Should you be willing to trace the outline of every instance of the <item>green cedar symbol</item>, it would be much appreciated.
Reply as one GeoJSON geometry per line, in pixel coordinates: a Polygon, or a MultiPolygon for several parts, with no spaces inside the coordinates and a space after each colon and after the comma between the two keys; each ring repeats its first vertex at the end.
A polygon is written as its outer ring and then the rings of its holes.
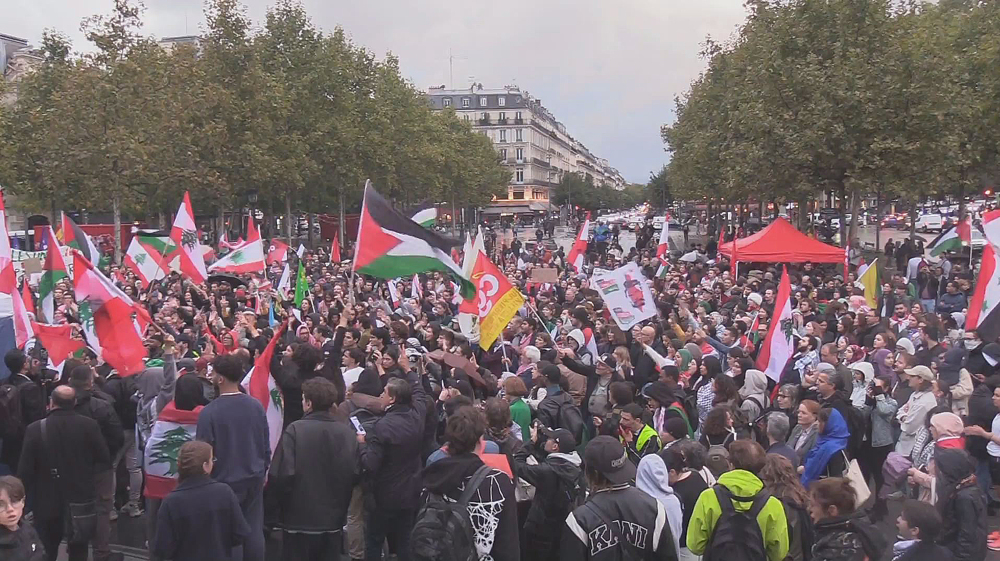
{"type": "Polygon", "coordinates": [[[187,248],[191,249],[195,247],[198,241],[197,234],[194,230],[186,230],[182,230],[181,239],[181,244],[187,248]]]}
{"type": "Polygon", "coordinates": [[[793,320],[789,318],[782,320],[780,326],[784,335],[786,339],[790,339],[792,337],[793,327],[793,320]]]}
{"type": "Polygon", "coordinates": [[[139,253],[135,258],[135,262],[139,265],[143,265],[146,261],[147,255],[146,253],[139,253]]]}
{"type": "Polygon", "coordinates": [[[233,253],[230,257],[233,263],[238,264],[244,262],[244,256],[242,250],[238,250],[233,253]]]}
{"type": "Polygon", "coordinates": [[[191,440],[191,435],[182,427],[178,427],[165,433],[163,439],[153,446],[152,460],[151,464],[164,463],[168,464],[168,468],[165,475],[172,476],[177,473],[177,461],[179,450],[183,444],[191,440]]]}
{"type": "Polygon", "coordinates": [[[987,300],[985,299],[984,299],[982,307],[982,312],[987,312],[989,309],[989,304],[987,300]]]}
{"type": "Polygon", "coordinates": [[[270,396],[273,404],[276,408],[278,412],[283,412],[283,406],[282,397],[280,392],[276,387],[270,391],[270,396]]]}

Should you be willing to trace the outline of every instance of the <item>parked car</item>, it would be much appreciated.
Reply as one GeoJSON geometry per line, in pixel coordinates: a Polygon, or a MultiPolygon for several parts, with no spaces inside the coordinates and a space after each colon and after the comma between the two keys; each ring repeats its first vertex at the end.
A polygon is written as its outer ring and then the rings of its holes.
{"type": "Polygon", "coordinates": [[[915,225],[915,230],[922,232],[937,231],[941,231],[943,227],[943,220],[941,214],[926,214],[919,216],[915,225]]]}

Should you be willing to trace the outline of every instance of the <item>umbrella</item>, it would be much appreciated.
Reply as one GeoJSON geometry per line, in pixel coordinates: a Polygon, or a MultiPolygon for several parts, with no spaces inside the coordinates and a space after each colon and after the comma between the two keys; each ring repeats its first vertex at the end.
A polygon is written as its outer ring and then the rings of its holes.
{"type": "Polygon", "coordinates": [[[214,274],[207,277],[207,283],[220,283],[224,282],[229,283],[232,287],[241,286],[247,286],[247,281],[235,275],[222,273],[218,274],[214,274]]]}
{"type": "Polygon", "coordinates": [[[703,260],[704,258],[696,250],[686,253],[679,258],[680,261],[685,262],[694,262],[703,260]]]}

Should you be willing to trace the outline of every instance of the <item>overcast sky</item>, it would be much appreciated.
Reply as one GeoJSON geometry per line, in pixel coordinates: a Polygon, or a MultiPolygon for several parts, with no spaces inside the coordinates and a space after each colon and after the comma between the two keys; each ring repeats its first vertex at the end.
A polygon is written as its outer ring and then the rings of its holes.
{"type": "MultiPolygon", "coordinates": [[[[449,49],[454,55],[454,87],[467,87],[474,80],[489,88],[515,84],[539,98],[578,140],[619,169],[629,181],[644,182],[668,160],[659,133],[660,125],[673,119],[674,97],[683,93],[707,63],[697,55],[707,35],[717,40],[730,38],[746,14],[742,0],[541,0],[533,2],[452,2],[417,0],[364,0],[360,2],[329,0],[303,0],[304,5],[318,27],[328,32],[341,25],[354,40],[380,56],[390,51],[400,57],[402,71],[419,89],[449,83],[449,49]]],[[[83,17],[110,11],[111,0],[5,0],[0,11],[0,33],[22,37],[37,45],[44,29],[49,28],[68,34],[77,50],[90,50],[78,28],[83,17]]],[[[204,21],[203,4],[199,0],[146,0],[145,34],[157,37],[200,33],[204,21]]],[[[259,25],[271,2],[267,0],[244,0],[251,18],[259,25]]]]}

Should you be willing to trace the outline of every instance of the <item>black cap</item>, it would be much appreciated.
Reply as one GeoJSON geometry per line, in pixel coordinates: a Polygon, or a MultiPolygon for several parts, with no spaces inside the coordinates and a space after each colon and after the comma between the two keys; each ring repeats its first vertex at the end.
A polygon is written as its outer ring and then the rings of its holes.
{"type": "Polygon", "coordinates": [[[613,354],[614,353],[606,353],[603,355],[601,355],[600,360],[603,363],[609,368],[613,370],[616,368],[617,362],[613,354]]]}
{"type": "Polygon", "coordinates": [[[571,453],[575,450],[577,445],[576,440],[572,433],[568,429],[543,429],[543,434],[554,441],[558,444],[560,453],[571,453]]]}
{"type": "Polygon", "coordinates": [[[684,419],[677,417],[671,417],[665,420],[664,427],[665,431],[673,437],[674,439],[679,440],[686,438],[689,434],[688,426],[684,419]]]}
{"type": "Polygon", "coordinates": [[[636,467],[628,458],[624,447],[619,440],[611,436],[602,435],[595,438],[586,445],[584,460],[587,466],[601,474],[612,484],[621,484],[630,482],[636,477],[636,467]]]}
{"type": "Polygon", "coordinates": [[[549,381],[554,383],[558,383],[561,376],[561,372],[558,366],[553,364],[549,364],[542,368],[542,375],[549,381]]]}

